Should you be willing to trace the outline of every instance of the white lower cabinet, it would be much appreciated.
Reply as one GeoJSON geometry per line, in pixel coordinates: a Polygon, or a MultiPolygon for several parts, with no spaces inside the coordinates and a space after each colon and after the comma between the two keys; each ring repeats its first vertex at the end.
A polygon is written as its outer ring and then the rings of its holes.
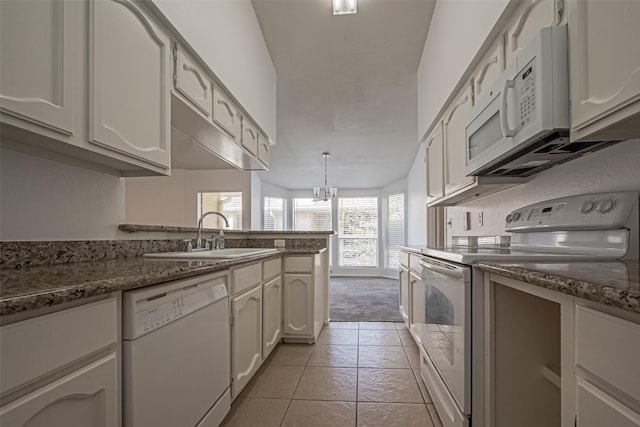
{"type": "Polygon", "coordinates": [[[9,324],[0,327],[1,374],[0,379],[2,402],[0,409],[0,424],[4,427],[58,427],[67,426],[112,427],[121,425],[121,374],[119,348],[119,298],[114,297],[9,324]]]}
{"type": "Polygon", "coordinates": [[[280,341],[282,333],[282,281],[280,275],[263,285],[263,348],[262,352],[264,361],[267,358],[280,341]]]}
{"type": "Polygon", "coordinates": [[[262,286],[259,286],[236,297],[231,300],[232,326],[231,334],[232,338],[232,381],[231,390],[232,398],[235,398],[246,385],[261,365],[262,359],[262,286]]]}
{"type": "Polygon", "coordinates": [[[79,369],[45,386],[40,388],[13,402],[0,408],[0,422],[2,426],[9,427],[64,427],[73,426],[104,427],[121,425],[118,415],[118,371],[116,354],[112,353],[105,357],[79,369]]]}
{"type": "Polygon", "coordinates": [[[408,327],[409,313],[409,271],[402,265],[399,272],[399,305],[400,313],[405,323],[408,327]]]}
{"type": "Polygon", "coordinates": [[[318,337],[324,323],[325,301],[325,290],[328,285],[328,273],[324,253],[314,255],[305,255],[285,256],[284,261],[284,280],[283,289],[284,293],[283,334],[283,340],[291,342],[302,342],[313,343],[318,337]]]}

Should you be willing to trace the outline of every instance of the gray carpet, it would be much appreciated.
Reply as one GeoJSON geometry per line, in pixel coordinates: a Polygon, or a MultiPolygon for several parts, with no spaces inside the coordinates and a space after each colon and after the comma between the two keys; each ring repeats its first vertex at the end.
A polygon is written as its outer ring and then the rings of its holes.
{"type": "Polygon", "coordinates": [[[330,317],[332,321],[403,321],[399,311],[399,304],[398,281],[393,279],[379,278],[333,277],[330,280],[330,317]]]}

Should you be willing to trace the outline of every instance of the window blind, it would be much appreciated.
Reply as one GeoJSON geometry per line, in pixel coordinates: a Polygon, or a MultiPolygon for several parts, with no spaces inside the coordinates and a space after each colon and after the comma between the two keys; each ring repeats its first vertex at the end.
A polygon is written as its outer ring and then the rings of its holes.
{"type": "MultiPolygon", "coordinates": [[[[226,216],[229,222],[229,229],[242,229],[242,192],[202,192],[197,194],[198,206],[198,219],[204,213],[211,211],[219,212],[226,216]]],[[[203,221],[203,228],[223,228],[225,224],[223,219],[217,215],[209,215],[203,221]]]]}
{"type": "Polygon", "coordinates": [[[284,230],[284,199],[272,197],[264,197],[263,202],[263,230],[284,230]]]}
{"type": "Polygon", "coordinates": [[[378,245],[378,197],[344,197],[338,199],[338,233],[339,249],[338,264],[342,267],[377,267],[378,263],[377,249],[378,245]]]}
{"type": "Polygon", "coordinates": [[[332,212],[331,201],[315,201],[311,198],[293,198],[293,226],[294,230],[303,231],[327,231],[332,230],[332,212]]]}
{"type": "Polygon", "coordinates": [[[405,245],[405,201],[404,192],[387,196],[385,223],[385,268],[390,269],[399,269],[399,246],[405,245]]]}

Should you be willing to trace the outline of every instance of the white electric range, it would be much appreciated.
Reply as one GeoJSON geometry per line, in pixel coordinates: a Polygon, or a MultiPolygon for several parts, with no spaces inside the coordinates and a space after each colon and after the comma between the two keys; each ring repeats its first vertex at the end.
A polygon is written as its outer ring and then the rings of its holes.
{"type": "Polygon", "coordinates": [[[483,271],[471,267],[474,262],[525,262],[612,261],[623,259],[637,259],[639,253],[638,232],[640,225],[638,192],[612,192],[566,197],[529,205],[511,212],[505,219],[505,231],[512,233],[510,247],[467,247],[423,248],[420,263],[422,270],[421,280],[414,283],[411,295],[424,295],[424,301],[414,302],[412,308],[411,331],[422,349],[421,374],[433,398],[444,427],[484,427],[484,330],[484,300],[483,271]]]}

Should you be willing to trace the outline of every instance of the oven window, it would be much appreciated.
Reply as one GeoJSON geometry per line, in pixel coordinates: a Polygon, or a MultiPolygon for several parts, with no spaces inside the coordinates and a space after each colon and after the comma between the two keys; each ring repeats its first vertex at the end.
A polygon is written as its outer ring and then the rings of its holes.
{"type": "Polygon", "coordinates": [[[429,335],[429,347],[437,348],[447,359],[452,366],[454,362],[454,345],[453,341],[454,311],[454,305],[440,290],[432,286],[425,286],[425,302],[426,300],[425,315],[426,323],[429,335]]]}

